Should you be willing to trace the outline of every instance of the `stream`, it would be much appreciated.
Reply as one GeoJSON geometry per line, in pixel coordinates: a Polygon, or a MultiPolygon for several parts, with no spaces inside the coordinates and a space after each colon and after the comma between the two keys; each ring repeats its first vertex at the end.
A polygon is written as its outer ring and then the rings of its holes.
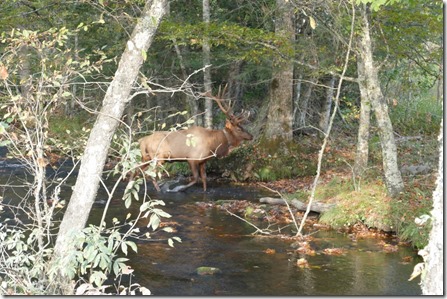
{"type": "MultiPolygon", "coordinates": [[[[151,241],[136,241],[138,245],[138,253],[129,252],[129,265],[135,270],[132,281],[148,288],[155,295],[167,295],[174,296],[187,295],[278,296],[327,295],[420,295],[419,278],[408,281],[414,265],[420,261],[415,250],[408,246],[400,246],[396,252],[385,252],[377,239],[359,239],[354,241],[345,234],[334,231],[319,231],[313,234],[313,240],[309,243],[316,253],[314,256],[298,254],[291,246],[292,240],[262,236],[250,235],[255,230],[252,226],[217,208],[205,209],[195,203],[200,202],[212,202],[218,200],[243,200],[256,201],[263,196],[273,196],[266,190],[234,184],[224,184],[210,181],[206,194],[201,189],[201,183],[182,193],[156,193],[149,182],[150,198],[163,200],[166,205],[159,207],[173,216],[165,220],[173,223],[176,231],[171,235],[181,237],[182,243],[175,242],[172,248],[167,243],[166,234],[160,239],[156,233],[151,241]],[[203,266],[220,268],[220,272],[212,275],[198,275],[196,269],[203,266]],[[345,252],[340,255],[323,254],[326,248],[342,248],[345,252]],[[308,261],[309,268],[297,267],[296,260],[303,257],[308,261]]],[[[27,191],[22,187],[9,187],[31,179],[18,162],[0,160],[0,194],[3,198],[3,203],[17,204],[27,191]]],[[[117,194],[112,200],[109,209],[108,219],[116,218],[122,222],[129,212],[135,217],[141,203],[133,201],[129,211],[125,209],[123,201],[119,197],[125,187],[125,183],[120,183],[117,194]]],[[[107,193],[101,186],[88,222],[98,225],[102,214],[107,193]]],[[[60,196],[69,200],[70,186],[74,185],[75,175],[67,180],[65,187],[60,196]]],[[[61,169],[57,172],[49,172],[51,176],[61,177],[68,172],[61,169]]],[[[138,226],[144,228],[147,223],[147,218],[139,221],[138,226]]],[[[0,213],[0,218],[8,217],[8,212],[0,213]]],[[[113,179],[107,184],[114,184],[113,179]]]]}

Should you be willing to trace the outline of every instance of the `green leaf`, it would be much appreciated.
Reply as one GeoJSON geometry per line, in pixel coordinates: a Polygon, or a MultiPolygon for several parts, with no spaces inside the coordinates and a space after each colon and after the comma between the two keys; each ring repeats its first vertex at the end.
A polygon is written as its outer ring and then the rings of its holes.
{"type": "Polygon", "coordinates": [[[131,198],[129,195],[125,200],[125,206],[127,210],[130,206],[131,204],[131,198]]]}
{"type": "Polygon", "coordinates": [[[127,250],[127,244],[124,242],[122,242],[121,245],[121,249],[126,256],[127,256],[128,251],[127,250]]]}
{"type": "Polygon", "coordinates": [[[98,271],[94,271],[91,275],[89,279],[90,284],[91,283],[93,283],[97,286],[100,287],[105,280],[107,279],[106,275],[102,272],[98,271]]]}
{"type": "Polygon", "coordinates": [[[109,265],[111,260],[110,261],[110,256],[106,254],[102,254],[101,256],[101,260],[99,265],[102,270],[103,270],[107,269],[109,265]]]}
{"type": "Polygon", "coordinates": [[[131,190],[133,191],[131,192],[136,201],[139,201],[139,196],[137,190],[133,189],[135,190],[131,190]]]}
{"type": "Polygon", "coordinates": [[[126,244],[130,246],[135,253],[137,253],[137,248],[138,250],[136,243],[131,241],[126,241],[126,244]]]}
{"type": "Polygon", "coordinates": [[[101,258],[101,255],[97,254],[99,255],[96,255],[96,256],[93,263],[92,268],[94,268],[98,266],[100,262],[101,258]]]}
{"type": "Polygon", "coordinates": [[[160,219],[158,215],[156,214],[152,214],[151,216],[148,224],[147,227],[152,227],[153,230],[156,230],[158,227],[160,223],[160,219]]]}
{"type": "Polygon", "coordinates": [[[147,210],[147,208],[148,210],[151,204],[150,202],[146,202],[144,203],[140,206],[140,212],[143,212],[147,210]]]}
{"type": "Polygon", "coordinates": [[[171,215],[160,209],[156,208],[155,208],[151,211],[154,213],[160,216],[160,217],[169,218],[171,217],[171,215]]]}
{"type": "Polygon", "coordinates": [[[129,260],[128,258],[118,258],[114,261],[112,269],[113,269],[115,276],[118,276],[122,268],[126,267],[125,262],[129,260]]]}

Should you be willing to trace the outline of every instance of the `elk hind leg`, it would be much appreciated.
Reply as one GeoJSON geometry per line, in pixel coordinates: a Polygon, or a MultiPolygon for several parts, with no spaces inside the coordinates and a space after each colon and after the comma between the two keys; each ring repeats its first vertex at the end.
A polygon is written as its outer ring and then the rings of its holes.
{"type": "Polygon", "coordinates": [[[200,164],[200,174],[203,186],[203,190],[206,191],[207,187],[207,183],[206,181],[207,177],[206,173],[205,162],[204,162],[200,164]]]}
{"type": "Polygon", "coordinates": [[[197,161],[191,161],[191,160],[187,162],[189,163],[192,173],[192,178],[190,182],[188,184],[184,185],[180,185],[176,187],[173,189],[168,190],[168,192],[178,192],[183,191],[192,186],[198,182],[199,174],[198,164],[197,161]]]}

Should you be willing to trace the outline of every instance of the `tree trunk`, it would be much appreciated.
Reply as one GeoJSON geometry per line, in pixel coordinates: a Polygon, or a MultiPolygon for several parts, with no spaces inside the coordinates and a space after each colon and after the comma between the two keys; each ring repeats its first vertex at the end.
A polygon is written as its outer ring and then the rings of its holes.
{"type": "Polygon", "coordinates": [[[371,106],[368,91],[366,80],[366,76],[361,57],[357,56],[357,67],[359,86],[360,93],[361,95],[359,127],[357,142],[357,148],[355,157],[354,168],[354,177],[361,177],[366,169],[368,164],[369,148],[369,138],[371,106]]]}
{"type": "Polygon", "coordinates": [[[242,60],[237,60],[231,64],[229,72],[227,81],[228,83],[227,93],[227,97],[234,101],[235,102],[235,106],[233,107],[234,111],[239,111],[242,97],[242,92],[241,81],[239,78],[244,61],[242,60]]]}
{"type": "Polygon", "coordinates": [[[323,102],[322,108],[320,112],[319,126],[322,131],[325,132],[327,131],[329,122],[331,109],[334,95],[334,90],[336,78],[333,75],[328,81],[328,85],[325,99],[323,102]]]}
{"type": "MultiPolygon", "coordinates": [[[[293,64],[278,57],[273,62],[272,80],[270,85],[269,100],[269,105],[265,130],[265,137],[269,140],[274,140],[278,138],[286,140],[291,140],[293,136],[292,122],[293,110],[293,64]]],[[[283,0],[276,0],[277,9],[275,23],[275,34],[279,36],[284,36],[293,43],[295,39],[294,16],[294,9],[291,1],[283,0]]]]}
{"type": "Polygon", "coordinates": [[[111,140],[122,116],[131,91],[132,86],[138,75],[139,70],[143,62],[143,52],[147,51],[153,39],[161,20],[167,9],[167,0],[147,0],[141,17],[136,26],[121,58],[117,70],[104,98],[103,105],[92,130],[81,161],[81,165],[76,183],[69,203],[60,226],[55,247],[55,261],[61,269],[59,292],[63,294],[73,294],[73,288],[62,274],[67,262],[65,258],[73,249],[73,236],[79,233],[85,226],[99,186],[104,165],[111,140]]]}
{"type": "MultiPolygon", "coordinates": [[[[212,100],[208,98],[205,101],[205,108],[204,121],[205,127],[211,129],[213,125],[212,106],[212,100]]],[[[205,33],[203,44],[203,65],[206,66],[211,64],[210,59],[210,47],[208,35],[209,34],[205,33]]],[[[211,71],[209,66],[204,71],[204,89],[205,93],[212,93],[211,71]]],[[[203,0],[203,19],[207,29],[210,22],[210,5],[209,0],[203,0]]]]}
{"type": "Polygon", "coordinates": [[[398,168],[397,157],[397,150],[394,137],[393,129],[388,112],[388,107],[381,90],[378,75],[378,69],[374,64],[368,19],[369,9],[367,6],[361,6],[362,21],[361,30],[359,43],[361,59],[365,73],[368,93],[370,98],[371,104],[374,111],[379,129],[379,135],[381,143],[385,180],[389,195],[394,196],[398,195],[403,190],[404,186],[401,174],[398,168]]]}
{"type": "Polygon", "coordinates": [[[317,81],[314,77],[310,78],[310,79],[304,94],[301,98],[299,103],[298,104],[298,112],[297,127],[300,128],[305,128],[307,125],[307,116],[309,113],[309,103],[312,93],[314,85],[317,81]]]}
{"type": "Polygon", "coordinates": [[[443,264],[444,266],[444,246],[443,242],[444,238],[443,217],[444,208],[443,207],[443,121],[441,121],[441,127],[438,139],[440,143],[437,183],[436,188],[433,194],[433,208],[431,212],[432,222],[432,228],[430,234],[428,245],[424,248],[425,276],[422,277],[421,286],[423,295],[443,295],[444,279],[443,264]]]}

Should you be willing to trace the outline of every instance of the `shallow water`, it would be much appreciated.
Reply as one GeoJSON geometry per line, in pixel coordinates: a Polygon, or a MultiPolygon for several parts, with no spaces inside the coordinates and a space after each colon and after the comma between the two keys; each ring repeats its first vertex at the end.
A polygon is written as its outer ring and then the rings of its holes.
{"type": "MultiPolygon", "coordinates": [[[[203,193],[200,187],[194,187],[186,192],[174,194],[151,193],[152,198],[163,200],[166,204],[162,209],[173,216],[166,221],[173,221],[177,230],[173,235],[178,236],[182,239],[182,243],[176,243],[174,248],[169,247],[166,241],[166,234],[159,235],[155,234],[152,242],[138,241],[138,253],[129,253],[129,263],[135,271],[135,276],[132,281],[149,288],[154,295],[230,295],[234,296],[251,295],[291,295],[295,296],[306,295],[420,295],[419,278],[409,283],[408,279],[415,264],[420,261],[413,248],[401,246],[397,252],[389,253],[383,252],[377,239],[367,239],[354,242],[346,235],[332,231],[320,231],[315,234],[311,246],[318,253],[314,256],[306,256],[295,253],[291,247],[291,241],[250,235],[254,230],[251,226],[219,209],[203,210],[195,202],[208,202],[225,199],[257,201],[261,196],[270,195],[267,191],[238,185],[226,185],[209,182],[209,192],[203,193]],[[217,267],[221,270],[220,274],[199,276],[195,269],[201,266],[217,267]],[[326,248],[342,248],[346,250],[345,254],[338,256],[325,255],[321,252],[326,248]],[[296,266],[296,259],[305,257],[309,263],[309,269],[303,269],[296,266]],[[402,259],[410,255],[414,260],[406,265],[402,259]],[[266,249],[275,249],[275,254],[266,254],[266,249]]],[[[19,179],[30,180],[19,167],[3,167],[0,172],[1,194],[6,201],[12,204],[18,202],[25,192],[22,187],[11,188],[12,185],[23,184],[19,179]]],[[[108,219],[115,217],[123,221],[129,211],[125,209],[123,202],[118,195],[111,202],[108,219]]],[[[105,190],[101,187],[98,193],[98,202],[93,208],[88,222],[98,224],[104,207],[102,203],[107,197],[105,190]]],[[[75,182],[73,177],[64,188],[64,196],[68,199],[70,187],[75,182]]],[[[133,202],[129,212],[135,215],[141,203],[133,202]]],[[[142,220],[137,224],[144,229],[147,220],[142,220]]],[[[123,191],[125,184],[121,184],[119,190],[123,191]]],[[[0,218],[7,217],[7,213],[2,213],[0,218]]]]}
{"type": "MultiPolygon", "coordinates": [[[[408,279],[418,259],[416,251],[409,247],[401,246],[397,252],[389,253],[384,252],[377,239],[366,239],[353,242],[347,235],[331,231],[320,231],[315,234],[311,246],[318,253],[314,256],[297,255],[290,246],[292,242],[279,239],[260,236],[250,236],[254,230],[251,226],[219,209],[201,209],[195,202],[209,202],[217,200],[258,200],[261,196],[272,195],[263,190],[234,185],[209,184],[209,192],[203,193],[198,185],[185,193],[171,194],[162,194],[152,193],[153,198],[162,199],[167,205],[162,209],[173,216],[166,221],[175,221],[177,231],[174,235],[179,236],[183,243],[176,243],[174,248],[169,247],[165,241],[149,242],[139,242],[138,254],[131,254],[130,264],[135,270],[137,282],[149,288],[154,295],[230,295],[234,296],[265,295],[417,295],[421,293],[417,280],[409,282],[408,279]],[[201,276],[196,273],[196,269],[202,266],[217,267],[222,271],[218,274],[201,276]],[[331,256],[321,253],[326,248],[346,248],[346,253],[340,256],[331,256]],[[309,270],[296,267],[296,260],[302,257],[306,258],[310,266],[309,270]],[[402,259],[408,255],[415,259],[407,265],[402,259]],[[275,254],[266,254],[266,249],[275,249],[275,254]]],[[[127,213],[117,202],[113,214],[127,213]]],[[[145,227],[144,221],[138,225],[145,227]]]]}

